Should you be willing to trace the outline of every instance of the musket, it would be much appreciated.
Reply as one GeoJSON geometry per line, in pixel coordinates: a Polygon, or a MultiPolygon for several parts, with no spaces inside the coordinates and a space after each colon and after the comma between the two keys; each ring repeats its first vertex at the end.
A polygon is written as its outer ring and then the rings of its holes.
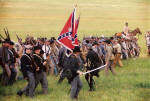
{"type": "Polygon", "coordinates": [[[1,35],[0,33],[0,37],[3,39],[6,39],[1,35]]]}
{"type": "Polygon", "coordinates": [[[39,69],[38,67],[39,67],[35,61],[34,62],[33,54],[31,54],[32,66],[33,68],[35,66],[36,71],[40,70],[39,69]]]}
{"type": "Polygon", "coordinates": [[[22,41],[21,40],[23,39],[19,38],[19,37],[16,33],[16,36],[18,40],[18,41],[22,46],[22,41]]]}
{"type": "Polygon", "coordinates": [[[7,32],[4,27],[4,31],[7,38],[7,32]]]}
{"type": "Polygon", "coordinates": [[[8,38],[10,39],[10,35],[6,26],[6,30],[8,38]]]}
{"type": "Polygon", "coordinates": [[[33,46],[35,45],[32,39],[30,37],[30,41],[33,46]]]}
{"type": "Polygon", "coordinates": [[[4,28],[4,31],[7,38],[8,39],[10,40],[10,36],[7,28],[4,28]]]}
{"type": "Polygon", "coordinates": [[[19,38],[19,37],[16,33],[16,36],[20,45],[24,48],[24,45],[21,38],[19,38]]]}

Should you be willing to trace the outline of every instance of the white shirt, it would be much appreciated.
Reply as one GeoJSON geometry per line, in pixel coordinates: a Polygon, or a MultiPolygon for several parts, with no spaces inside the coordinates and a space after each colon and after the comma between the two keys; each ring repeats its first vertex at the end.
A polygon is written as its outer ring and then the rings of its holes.
{"type": "Polygon", "coordinates": [[[124,26],[123,32],[126,34],[128,34],[129,30],[128,26],[124,26]]]}
{"type": "Polygon", "coordinates": [[[121,46],[118,42],[117,44],[112,47],[117,50],[117,53],[121,53],[121,46]]]}
{"type": "Polygon", "coordinates": [[[45,60],[46,58],[46,54],[50,54],[50,49],[51,51],[50,46],[46,45],[43,45],[42,50],[44,51],[44,55],[43,56],[45,60]]]}

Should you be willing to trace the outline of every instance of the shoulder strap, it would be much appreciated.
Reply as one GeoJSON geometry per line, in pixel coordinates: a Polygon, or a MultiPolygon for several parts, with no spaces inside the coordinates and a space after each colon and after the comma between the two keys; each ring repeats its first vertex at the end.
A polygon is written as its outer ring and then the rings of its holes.
{"type": "Polygon", "coordinates": [[[32,55],[36,56],[42,60],[42,59],[39,55],[35,54],[32,55]]]}
{"type": "Polygon", "coordinates": [[[25,56],[32,61],[32,59],[26,54],[21,55],[24,56],[25,56]]]}
{"type": "Polygon", "coordinates": [[[13,50],[8,49],[9,52],[13,55],[14,55],[12,51],[13,50]]]}

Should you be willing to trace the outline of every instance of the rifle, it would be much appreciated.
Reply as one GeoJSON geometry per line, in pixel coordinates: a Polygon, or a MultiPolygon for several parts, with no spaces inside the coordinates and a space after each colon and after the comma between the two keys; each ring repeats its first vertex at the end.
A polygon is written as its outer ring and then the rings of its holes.
{"type": "Polygon", "coordinates": [[[5,39],[0,33],[0,38],[2,38],[4,40],[5,39]]]}
{"type": "Polygon", "coordinates": [[[19,45],[23,45],[21,37],[20,39],[19,37],[16,33],[16,36],[18,40],[18,42],[21,44],[19,45]]]}
{"type": "Polygon", "coordinates": [[[34,62],[33,53],[31,56],[32,64],[33,68],[35,66],[36,71],[39,71],[39,68],[35,61],[34,62]]]}
{"type": "Polygon", "coordinates": [[[10,35],[7,28],[8,27],[4,28],[4,31],[7,38],[8,39],[10,40],[10,35]]]}

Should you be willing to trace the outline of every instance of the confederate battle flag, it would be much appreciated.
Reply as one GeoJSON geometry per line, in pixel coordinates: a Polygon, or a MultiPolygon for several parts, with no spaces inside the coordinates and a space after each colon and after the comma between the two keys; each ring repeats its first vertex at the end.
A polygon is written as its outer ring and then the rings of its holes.
{"type": "Polygon", "coordinates": [[[74,46],[78,46],[79,45],[77,35],[78,26],[79,24],[80,16],[79,16],[75,23],[75,26],[73,32],[73,36],[72,34],[73,38],[73,44],[74,46]]]}
{"type": "Polygon", "coordinates": [[[64,46],[68,49],[72,51],[72,50],[74,47],[73,43],[72,43],[74,39],[73,34],[72,36],[74,28],[75,26],[74,27],[75,23],[74,25],[75,21],[75,8],[74,10],[71,14],[65,25],[60,34],[57,41],[58,42],[64,46]]]}

